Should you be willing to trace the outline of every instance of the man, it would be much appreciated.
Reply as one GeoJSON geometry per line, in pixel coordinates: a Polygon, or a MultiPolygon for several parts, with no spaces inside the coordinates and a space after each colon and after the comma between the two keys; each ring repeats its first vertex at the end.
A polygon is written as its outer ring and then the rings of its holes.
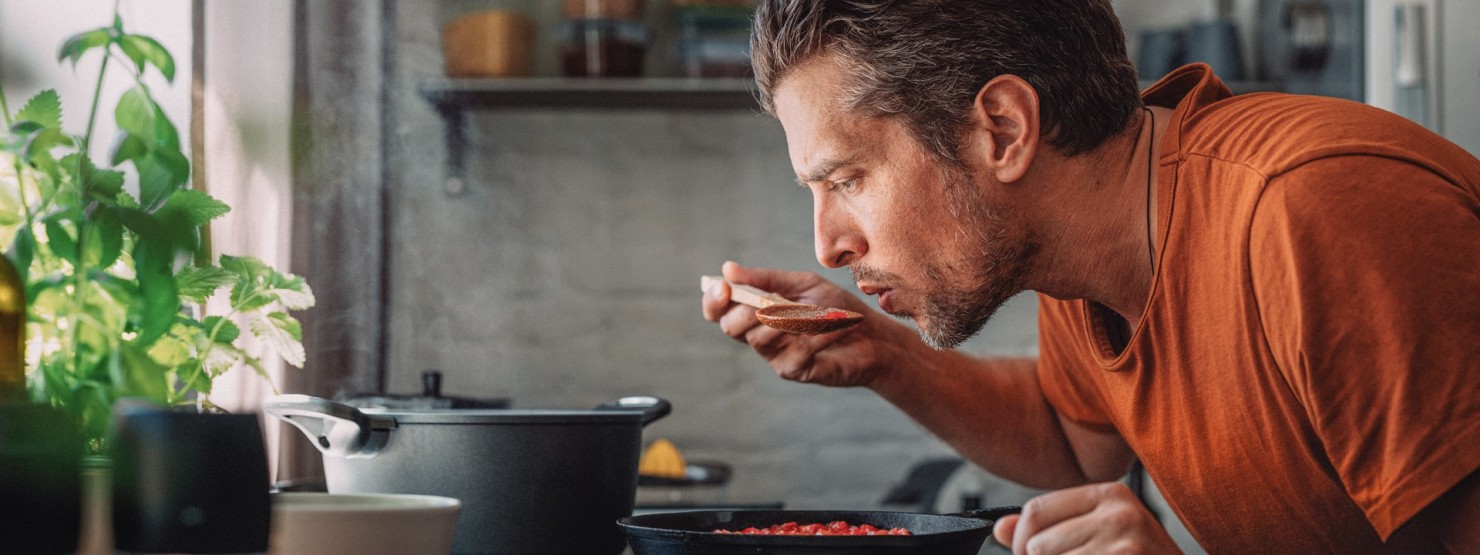
{"type": "MultiPolygon", "coordinates": [[[[1125,487],[1115,483],[1137,456],[1200,544],[1211,552],[1480,552],[1480,161],[1444,139],[1393,115],[1352,102],[1266,93],[1233,97],[1205,65],[1183,67],[1140,95],[1108,0],[766,0],[757,12],[751,52],[763,107],[781,121],[798,181],[813,194],[817,259],[826,267],[849,267],[862,292],[877,296],[881,310],[913,321],[930,347],[949,349],[977,332],[1004,300],[1023,289],[1040,292],[1038,360],[981,360],[948,350],[933,350],[913,338],[908,328],[873,314],[851,330],[806,337],[759,326],[751,309],[728,302],[729,288],[721,285],[705,295],[704,316],[749,345],[787,379],[834,386],[868,386],[946,441],[999,476],[1056,491],[1028,502],[1020,516],[1000,520],[994,536],[1017,553],[1168,552],[1176,549],[1162,528],[1125,487]]],[[[729,281],[761,287],[804,302],[869,311],[859,300],[813,274],[725,265],[729,281]]]]}

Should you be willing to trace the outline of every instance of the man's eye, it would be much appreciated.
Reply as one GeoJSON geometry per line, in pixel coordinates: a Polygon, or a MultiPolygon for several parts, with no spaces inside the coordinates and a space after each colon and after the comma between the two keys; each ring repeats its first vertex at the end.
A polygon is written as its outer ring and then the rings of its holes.
{"type": "Polygon", "coordinates": [[[856,188],[858,181],[857,177],[850,179],[835,181],[829,181],[829,189],[834,191],[843,190],[850,190],[856,188]]]}

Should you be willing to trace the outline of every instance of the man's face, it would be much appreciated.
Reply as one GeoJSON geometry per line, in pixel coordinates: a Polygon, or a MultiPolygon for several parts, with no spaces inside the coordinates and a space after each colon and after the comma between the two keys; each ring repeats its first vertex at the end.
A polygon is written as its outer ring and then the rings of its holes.
{"type": "Polygon", "coordinates": [[[978,175],[939,161],[915,141],[900,122],[891,118],[864,119],[845,113],[838,103],[847,76],[841,67],[822,57],[797,68],[782,81],[774,96],[775,111],[784,128],[792,163],[801,183],[813,193],[816,256],[825,267],[849,267],[862,292],[878,296],[881,310],[914,320],[926,342],[938,349],[954,347],[976,333],[1009,296],[1021,291],[1033,249],[1022,226],[1007,214],[993,214],[978,175]]]}

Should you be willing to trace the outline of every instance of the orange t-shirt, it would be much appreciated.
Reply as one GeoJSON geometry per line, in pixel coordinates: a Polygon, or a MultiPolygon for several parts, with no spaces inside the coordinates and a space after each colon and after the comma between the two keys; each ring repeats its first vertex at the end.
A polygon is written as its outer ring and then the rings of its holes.
{"type": "Polygon", "coordinates": [[[1119,354],[1111,348],[1103,306],[1040,296],[1040,383],[1055,410],[1074,421],[1123,436],[1196,539],[1211,552],[1357,553],[1382,551],[1381,541],[1480,465],[1480,162],[1457,146],[1398,116],[1351,101],[1284,94],[1233,95],[1204,65],[1180,68],[1142,94],[1148,104],[1175,108],[1158,163],[1159,261],[1143,319],[1119,354]]]}

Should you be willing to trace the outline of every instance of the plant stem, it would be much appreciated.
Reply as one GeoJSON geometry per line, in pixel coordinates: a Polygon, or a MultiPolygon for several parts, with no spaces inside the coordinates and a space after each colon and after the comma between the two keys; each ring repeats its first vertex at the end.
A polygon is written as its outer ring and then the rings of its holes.
{"type": "Polygon", "coordinates": [[[3,87],[0,87],[0,117],[3,117],[4,126],[8,129],[12,124],[11,116],[10,116],[3,87]]]}
{"type": "MultiPolygon", "coordinates": [[[[80,151],[84,157],[88,156],[91,139],[94,127],[103,84],[109,62],[112,58],[109,54],[112,48],[111,44],[104,46],[104,52],[92,101],[87,125],[80,151]]],[[[80,168],[81,162],[78,163],[80,168]]]]}
{"type": "MultiPolygon", "coordinates": [[[[76,170],[73,177],[75,182],[84,178],[82,169],[89,159],[91,141],[106,73],[111,57],[112,43],[105,45],[91,105],[86,129],[82,139],[76,170]]],[[[86,225],[87,218],[85,214],[76,219],[77,234],[76,249],[76,263],[73,269],[74,290],[71,302],[72,314],[79,314],[82,310],[82,299],[87,280],[85,259],[86,225]]],[[[71,344],[73,351],[74,371],[80,371],[83,363],[83,353],[79,343],[80,322],[75,322],[71,335],[71,344]]],[[[119,1],[115,0],[113,12],[115,22],[119,13],[119,1]]],[[[79,191],[86,186],[85,182],[76,182],[79,191]]]]}

